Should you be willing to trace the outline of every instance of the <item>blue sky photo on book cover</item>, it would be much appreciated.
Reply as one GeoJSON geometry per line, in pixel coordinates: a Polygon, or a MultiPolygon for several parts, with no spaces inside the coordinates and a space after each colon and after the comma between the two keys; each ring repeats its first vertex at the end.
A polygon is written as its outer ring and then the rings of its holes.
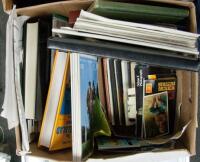
{"type": "Polygon", "coordinates": [[[97,94],[97,57],[95,57],[84,55],[80,55],[80,85],[81,105],[81,120],[82,138],[83,156],[87,154],[89,154],[88,153],[91,143],[90,138],[91,140],[91,125],[90,120],[91,122],[91,118],[90,114],[92,114],[93,109],[95,101],[95,98],[97,94]]]}

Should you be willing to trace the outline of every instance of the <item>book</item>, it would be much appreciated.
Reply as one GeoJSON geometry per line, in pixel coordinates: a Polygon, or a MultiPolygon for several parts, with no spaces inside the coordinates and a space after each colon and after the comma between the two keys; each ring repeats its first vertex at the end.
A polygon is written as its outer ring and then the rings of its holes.
{"type": "Polygon", "coordinates": [[[134,124],[133,121],[130,120],[128,116],[128,102],[127,104],[128,98],[128,89],[130,88],[131,84],[130,79],[129,81],[130,76],[129,78],[128,75],[132,75],[128,72],[128,62],[123,60],[121,62],[122,76],[123,92],[123,102],[124,110],[125,120],[125,124],[126,126],[130,126],[134,124]]]}
{"type": "Polygon", "coordinates": [[[52,17],[52,28],[59,28],[63,26],[67,26],[68,25],[68,21],[67,17],[57,14],[53,14],[52,17]]]}
{"type": "MultiPolygon", "coordinates": [[[[60,29],[52,29],[53,32],[59,34],[65,35],[69,35],[76,36],[84,38],[94,38],[96,39],[110,41],[115,42],[140,46],[144,47],[148,47],[158,49],[165,50],[165,54],[167,50],[174,53],[167,53],[168,56],[182,58],[188,59],[197,60],[199,53],[196,47],[195,48],[179,47],[173,45],[173,46],[165,44],[153,43],[151,41],[145,42],[147,41],[142,41],[141,39],[137,39],[133,40],[128,38],[117,37],[116,34],[116,33],[111,36],[110,35],[106,35],[106,32],[102,33],[102,29],[101,28],[101,33],[92,33],[92,30],[93,29],[97,27],[94,26],[90,29],[85,29],[85,31],[79,31],[84,29],[82,27],[79,27],[79,29],[73,29],[68,27],[64,27],[60,29]],[[180,53],[177,52],[181,52],[181,56],[180,53]]],[[[159,53],[159,54],[157,52],[154,54],[162,55],[164,55],[163,53],[159,53]]],[[[113,30],[112,27],[111,30],[113,30]]]]}
{"type": "Polygon", "coordinates": [[[151,79],[145,80],[145,87],[144,91],[145,95],[148,95],[161,92],[167,91],[168,95],[168,100],[169,110],[168,108],[169,114],[169,127],[170,133],[173,133],[174,131],[175,120],[176,108],[176,101],[177,95],[176,97],[177,91],[177,81],[176,74],[170,73],[172,74],[168,73],[170,74],[154,74],[155,78],[156,79],[151,79]]]}
{"type": "Polygon", "coordinates": [[[72,146],[73,160],[78,161],[82,161],[92,153],[93,149],[93,140],[94,136],[102,135],[106,135],[110,136],[111,132],[107,121],[104,113],[101,107],[100,101],[99,101],[97,92],[98,82],[98,73],[97,69],[98,65],[97,61],[97,57],[93,56],[83,55],[85,54],[72,53],[70,62],[71,64],[71,80],[72,112],[72,125],[75,127],[72,127],[72,146]]]}
{"type": "MultiPolygon", "coordinates": [[[[53,13],[52,16],[52,28],[57,28],[58,29],[64,26],[68,26],[68,18],[67,17],[57,13],[53,13]]],[[[52,36],[56,36],[56,34],[52,33],[52,36]]]]}
{"type": "MultiPolygon", "coordinates": [[[[58,29],[64,26],[68,26],[68,18],[62,15],[54,13],[53,15],[52,13],[52,28],[58,29]]],[[[52,68],[55,55],[53,54],[55,54],[55,50],[51,50],[51,70],[52,68]]],[[[52,34],[53,37],[59,36],[59,34],[53,33],[52,34]]]]}
{"type": "Polygon", "coordinates": [[[128,108],[129,112],[128,110],[128,118],[130,119],[134,119],[135,121],[137,112],[136,109],[136,92],[135,77],[135,68],[136,64],[135,62],[131,62],[130,64],[131,72],[130,74],[131,78],[131,88],[128,89],[128,102],[129,102],[128,106],[129,104],[128,108]]]}
{"type": "Polygon", "coordinates": [[[171,146],[172,148],[175,143],[176,142],[172,141],[165,143],[152,143],[146,140],[138,140],[137,138],[131,137],[133,138],[115,137],[106,137],[103,136],[96,138],[97,143],[97,147],[99,151],[106,151],[118,153],[123,152],[121,153],[130,152],[136,151],[136,152],[148,150],[152,150],[164,147],[167,148],[171,146]]]}
{"type": "Polygon", "coordinates": [[[166,90],[165,92],[157,93],[150,95],[144,96],[143,103],[143,116],[144,134],[144,138],[148,139],[149,138],[153,138],[165,135],[169,133],[169,124],[168,105],[168,94],[166,90]]]}
{"type": "Polygon", "coordinates": [[[105,88],[104,73],[103,75],[104,71],[103,62],[103,58],[98,58],[98,91],[99,97],[103,111],[105,112],[106,116],[108,116],[107,110],[106,107],[106,100],[105,93],[106,95],[105,88]]]}
{"type": "Polygon", "coordinates": [[[110,58],[107,58],[106,61],[107,72],[108,78],[108,89],[109,89],[108,93],[109,97],[108,95],[110,103],[111,120],[112,118],[111,124],[114,125],[115,125],[115,119],[114,112],[113,99],[112,94],[113,96],[112,92],[113,94],[111,84],[110,68],[109,62],[110,58]]]}
{"type": "Polygon", "coordinates": [[[38,39],[39,25],[38,21],[34,22],[31,22],[26,24],[26,36],[25,55],[25,80],[24,82],[25,86],[24,91],[24,99],[25,111],[25,115],[26,119],[35,119],[35,109],[36,93],[36,89],[37,71],[37,66],[38,48],[38,39]]]}
{"type": "Polygon", "coordinates": [[[71,93],[70,92],[68,88],[69,84],[67,77],[69,77],[69,67],[70,69],[69,60],[70,60],[69,53],[62,52],[56,51],[54,63],[50,81],[50,85],[49,87],[48,94],[46,102],[45,110],[42,122],[41,130],[38,143],[38,146],[44,146],[48,148],[51,150],[63,149],[64,148],[71,147],[71,135],[70,128],[71,130],[70,115],[70,105],[67,105],[66,102],[69,104],[69,98],[67,94],[71,93]]]}
{"type": "Polygon", "coordinates": [[[80,14],[80,10],[77,10],[73,11],[69,11],[69,26],[73,27],[74,23],[75,25],[76,20],[79,16],[80,14]]]}
{"type": "Polygon", "coordinates": [[[90,37],[98,39],[102,39],[132,44],[137,45],[150,47],[162,49],[179,52],[185,53],[189,56],[198,55],[198,47],[197,43],[198,39],[198,34],[192,34],[188,32],[152,25],[148,25],[140,23],[135,23],[129,22],[110,19],[93,14],[85,11],[81,11],[81,13],[74,26],[73,29],[67,28],[61,28],[68,31],[68,35],[74,35],[79,36],[90,37]]]}
{"type": "Polygon", "coordinates": [[[71,91],[70,82],[68,81],[66,81],[66,85],[61,89],[61,91],[65,91],[60,94],[65,96],[59,96],[64,98],[59,103],[54,126],[51,141],[49,148],[50,151],[58,150],[71,147],[72,145],[72,138],[71,134],[72,134],[71,115],[71,91]]]}
{"type": "Polygon", "coordinates": [[[114,124],[113,116],[111,108],[110,98],[109,89],[108,74],[107,59],[105,58],[103,58],[103,72],[104,78],[105,90],[106,106],[108,122],[114,124]]]}
{"type": "Polygon", "coordinates": [[[121,61],[122,60],[115,59],[114,62],[114,66],[116,81],[117,98],[118,108],[119,115],[120,125],[125,125],[125,116],[124,111],[123,96],[123,89],[122,76],[121,61]]]}
{"type": "Polygon", "coordinates": [[[99,15],[114,19],[121,20],[137,22],[145,22],[150,23],[157,22],[177,24],[179,22],[185,19],[189,16],[189,10],[184,8],[180,8],[161,6],[151,4],[125,3],[121,2],[109,1],[96,0],[90,7],[88,11],[96,14],[99,15]]]}
{"type": "Polygon", "coordinates": [[[54,49],[58,48],[58,49],[66,51],[70,49],[74,51],[87,53],[90,55],[94,55],[94,53],[98,56],[104,57],[108,57],[124,59],[125,60],[129,59],[130,60],[134,60],[135,62],[139,62],[142,64],[150,64],[156,66],[163,67],[167,67],[171,69],[178,69],[187,70],[198,71],[199,63],[200,62],[189,59],[186,59],[182,57],[177,58],[175,57],[176,53],[158,49],[154,49],[147,47],[132,46],[125,44],[111,42],[107,41],[103,41],[91,39],[81,39],[68,37],[62,38],[55,37],[53,38],[49,38],[48,41],[48,48],[50,49],[54,49]],[[158,57],[158,55],[162,55],[162,57],[158,57]]]}
{"type": "Polygon", "coordinates": [[[23,37],[25,53],[24,56],[24,65],[23,72],[25,77],[22,80],[22,87],[24,87],[23,97],[24,99],[25,110],[26,118],[29,119],[34,119],[37,121],[41,121],[42,119],[42,114],[44,110],[47,93],[49,84],[50,64],[50,54],[49,56],[50,51],[46,48],[47,44],[47,39],[51,34],[51,17],[46,16],[48,17],[32,18],[30,19],[25,23],[23,37]]]}
{"type": "Polygon", "coordinates": [[[135,78],[136,94],[136,107],[137,113],[136,117],[137,115],[136,124],[136,136],[142,138],[143,138],[143,130],[142,117],[143,113],[142,115],[143,109],[143,87],[144,81],[147,76],[148,72],[149,74],[148,66],[144,65],[141,65],[139,64],[135,66],[135,78]]]}
{"type": "Polygon", "coordinates": [[[38,37],[39,35],[38,44],[38,48],[37,67],[37,72],[36,91],[36,97],[35,104],[36,102],[35,111],[35,119],[37,122],[38,120],[40,124],[38,125],[41,125],[41,121],[43,116],[44,109],[45,107],[48,90],[49,86],[50,76],[51,58],[50,54],[50,50],[46,48],[47,44],[47,39],[50,35],[51,37],[52,31],[51,33],[52,24],[51,20],[52,20],[51,16],[46,16],[48,17],[41,17],[38,19],[39,25],[39,30],[38,37]]]}
{"type": "Polygon", "coordinates": [[[115,123],[115,125],[120,125],[120,115],[119,115],[120,113],[118,107],[117,96],[117,92],[116,81],[115,81],[116,79],[114,65],[114,59],[110,58],[109,61],[109,67],[110,83],[110,88],[112,92],[112,96],[111,97],[113,104],[113,111],[115,123]]]}

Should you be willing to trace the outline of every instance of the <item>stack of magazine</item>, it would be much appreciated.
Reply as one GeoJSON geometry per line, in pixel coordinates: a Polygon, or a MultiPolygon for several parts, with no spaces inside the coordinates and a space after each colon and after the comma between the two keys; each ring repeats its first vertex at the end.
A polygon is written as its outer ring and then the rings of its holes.
{"type": "Polygon", "coordinates": [[[193,33],[181,31],[180,30],[163,27],[144,24],[115,20],[96,15],[82,10],[79,17],[75,23],[73,28],[67,27],[61,27],[61,29],[52,29],[53,33],[57,33],[85,37],[111,41],[142,46],[161,49],[176,52],[176,55],[173,54],[173,57],[182,57],[190,59],[198,59],[199,55],[198,46],[198,39],[199,35],[193,33]]]}

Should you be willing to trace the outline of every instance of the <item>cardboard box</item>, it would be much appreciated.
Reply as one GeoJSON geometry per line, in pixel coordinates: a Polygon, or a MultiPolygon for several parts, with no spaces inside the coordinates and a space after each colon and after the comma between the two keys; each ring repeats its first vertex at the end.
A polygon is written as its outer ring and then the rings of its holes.
{"type": "MultiPolygon", "coordinates": [[[[140,161],[147,161],[148,158],[154,161],[161,159],[163,160],[175,157],[180,157],[184,156],[195,155],[196,151],[196,131],[197,125],[198,93],[198,72],[194,72],[181,70],[177,70],[178,80],[177,104],[181,105],[180,116],[180,120],[178,125],[184,125],[191,120],[191,122],[184,134],[179,141],[180,145],[176,145],[176,148],[173,150],[167,150],[164,152],[156,152],[140,153],[132,155],[126,155],[118,156],[114,155],[110,156],[102,155],[94,155],[88,160],[111,160],[140,161]]],[[[34,6],[17,9],[17,14],[22,15],[35,16],[48,14],[52,13],[56,13],[64,15],[68,15],[69,10],[82,9],[87,9],[94,0],[70,0],[68,1],[64,1],[34,6]]],[[[35,143],[30,145],[32,154],[26,156],[27,159],[32,156],[46,159],[50,159],[58,161],[72,161],[72,155],[71,150],[65,150],[60,152],[52,153],[47,152],[46,150],[38,149],[35,143]]],[[[193,3],[189,2],[184,2],[172,0],[148,0],[155,3],[159,3],[168,4],[175,6],[182,6],[187,8],[190,10],[189,25],[189,31],[196,32],[196,22],[195,7],[193,3]]],[[[9,11],[13,6],[12,0],[3,0],[4,10],[9,11]]]]}
{"type": "MultiPolygon", "coordinates": [[[[18,15],[24,15],[33,17],[36,16],[46,15],[54,13],[66,16],[68,16],[69,11],[84,9],[86,9],[91,5],[94,0],[64,0],[66,1],[61,1],[57,2],[49,3],[38,5],[21,8],[16,9],[18,15]]],[[[13,5],[13,1],[11,0],[2,0],[3,4],[3,7],[5,12],[9,12],[12,9],[13,5]]]]}

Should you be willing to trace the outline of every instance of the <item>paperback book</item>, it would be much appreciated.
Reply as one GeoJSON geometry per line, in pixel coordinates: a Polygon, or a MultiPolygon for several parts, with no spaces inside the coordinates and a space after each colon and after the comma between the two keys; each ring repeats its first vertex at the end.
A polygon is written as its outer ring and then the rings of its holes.
{"type": "Polygon", "coordinates": [[[165,90],[165,92],[158,93],[146,96],[144,96],[143,107],[143,117],[144,133],[144,137],[147,138],[157,137],[163,135],[165,135],[169,133],[169,124],[168,105],[168,94],[165,90]]]}

